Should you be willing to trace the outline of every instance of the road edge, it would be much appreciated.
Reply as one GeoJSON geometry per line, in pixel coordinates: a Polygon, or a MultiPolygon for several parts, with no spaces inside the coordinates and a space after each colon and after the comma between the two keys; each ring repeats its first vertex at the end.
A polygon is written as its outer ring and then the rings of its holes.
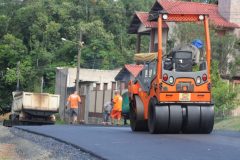
{"type": "Polygon", "coordinates": [[[80,149],[80,150],[93,156],[102,160],[107,160],[107,159],[89,150],[77,145],[63,140],[49,135],[33,131],[28,130],[26,129],[20,128],[16,126],[14,127],[13,128],[24,131],[25,132],[31,133],[37,135],[43,136],[44,137],[51,138],[61,143],[65,143],[63,144],[69,145],[75,148],[76,149],[80,149]]]}

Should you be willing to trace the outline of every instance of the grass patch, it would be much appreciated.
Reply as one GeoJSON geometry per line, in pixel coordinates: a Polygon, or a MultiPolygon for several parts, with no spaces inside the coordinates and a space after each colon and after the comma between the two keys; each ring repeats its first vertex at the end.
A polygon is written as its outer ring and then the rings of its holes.
{"type": "Polygon", "coordinates": [[[55,114],[56,120],[55,124],[61,125],[66,124],[66,122],[60,118],[59,112],[58,114],[55,114]]]}
{"type": "Polygon", "coordinates": [[[220,130],[227,130],[240,131],[240,117],[232,117],[230,118],[226,118],[222,120],[219,120],[215,121],[215,125],[214,128],[220,130]]]}

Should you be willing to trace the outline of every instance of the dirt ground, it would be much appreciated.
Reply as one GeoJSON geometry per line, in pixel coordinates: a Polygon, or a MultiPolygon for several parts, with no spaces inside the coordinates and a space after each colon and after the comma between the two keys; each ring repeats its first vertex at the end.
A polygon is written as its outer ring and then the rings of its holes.
{"type": "Polygon", "coordinates": [[[20,159],[20,158],[17,154],[15,150],[16,145],[12,144],[2,143],[4,144],[0,144],[0,159],[20,159]]]}
{"type": "Polygon", "coordinates": [[[8,119],[10,114],[11,113],[7,113],[3,115],[0,115],[0,121],[1,123],[4,119],[8,119]]]}
{"type": "Polygon", "coordinates": [[[4,127],[0,125],[0,160],[14,160],[18,159],[18,160],[30,159],[32,153],[32,157],[34,157],[34,159],[44,159],[48,157],[49,153],[43,148],[42,148],[36,144],[35,144],[30,141],[24,139],[15,135],[14,135],[10,132],[10,128],[4,127]],[[27,154],[28,156],[26,157],[25,155],[27,154]],[[38,154],[33,154],[36,153],[38,154]]]}
{"type": "Polygon", "coordinates": [[[98,158],[91,156],[91,155],[73,147],[49,138],[37,135],[30,133],[14,128],[3,127],[0,121],[0,160],[98,160],[98,158]]]}

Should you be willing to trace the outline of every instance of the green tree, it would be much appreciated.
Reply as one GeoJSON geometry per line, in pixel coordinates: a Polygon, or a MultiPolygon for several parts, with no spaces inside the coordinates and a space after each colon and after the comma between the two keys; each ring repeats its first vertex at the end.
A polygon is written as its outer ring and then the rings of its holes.
{"type": "Polygon", "coordinates": [[[233,88],[230,84],[220,78],[219,69],[219,65],[220,65],[218,61],[214,60],[212,63],[212,68],[211,70],[212,74],[211,76],[213,85],[212,90],[212,94],[214,101],[215,107],[216,105],[216,110],[217,112],[221,112],[224,117],[225,113],[225,112],[230,110],[236,107],[237,104],[235,100],[236,97],[239,89],[238,88],[234,89],[233,88]]]}
{"type": "Polygon", "coordinates": [[[55,67],[60,66],[76,66],[76,57],[78,50],[77,46],[73,43],[60,41],[62,37],[77,42],[80,28],[83,30],[83,40],[86,44],[82,51],[81,67],[104,69],[113,69],[117,67],[121,67],[123,64],[132,62],[135,46],[135,37],[127,35],[127,28],[133,12],[136,10],[148,10],[153,2],[149,0],[141,0],[141,2],[134,0],[133,2],[123,0],[119,1],[111,0],[71,0],[73,1],[65,0],[26,0],[22,1],[14,0],[0,0],[0,25],[1,29],[0,34],[0,101],[0,106],[10,106],[11,96],[11,92],[15,90],[16,86],[16,64],[20,60],[20,82],[21,90],[30,91],[40,91],[40,78],[44,77],[44,91],[49,92],[54,92],[55,72],[55,67]]]}
{"type": "MultiPolygon", "coordinates": [[[[238,65],[238,61],[232,61],[232,63],[228,62],[230,56],[233,60],[237,58],[236,52],[237,46],[237,40],[233,35],[227,34],[224,36],[219,36],[216,31],[211,28],[210,33],[211,37],[212,59],[211,78],[213,85],[212,89],[212,93],[217,112],[220,111],[223,113],[235,107],[236,105],[234,100],[237,95],[237,89],[233,90],[232,86],[225,81],[221,79],[220,75],[226,76],[230,72],[238,65]]],[[[195,39],[200,39],[205,41],[204,35],[204,29],[202,24],[183,23],[178,25],[175,29],[175,35],[173,35],[172,41],[184,44],[189,44],[195,39]]]]}

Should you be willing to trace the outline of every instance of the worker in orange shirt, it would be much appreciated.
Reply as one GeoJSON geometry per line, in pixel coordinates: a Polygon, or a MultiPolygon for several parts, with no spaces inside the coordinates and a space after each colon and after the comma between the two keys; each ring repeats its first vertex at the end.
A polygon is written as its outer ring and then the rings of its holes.
{"type": "Polygon", "coordinates": [[[81,100],[80,96],[79,96],[77,91],[73,91],[75,92],[68,97],[66,106],[70,105],[70,119],[71,117],[70,123],[75,123],[77,122],[77,118],[79,111],[79,106],[81,102],[81,100]]]}
{"type": "Polygon", "coordinates": [[[114,124],[114,120],[117,119],[117,123],[119,126],[121,121],[122,105],[122,96],[121,96],[119,91],[115,91],[115,95],[113,101],[114,106],[113,107],[111,114],[112,122],[112,124],[114,124]]]}

